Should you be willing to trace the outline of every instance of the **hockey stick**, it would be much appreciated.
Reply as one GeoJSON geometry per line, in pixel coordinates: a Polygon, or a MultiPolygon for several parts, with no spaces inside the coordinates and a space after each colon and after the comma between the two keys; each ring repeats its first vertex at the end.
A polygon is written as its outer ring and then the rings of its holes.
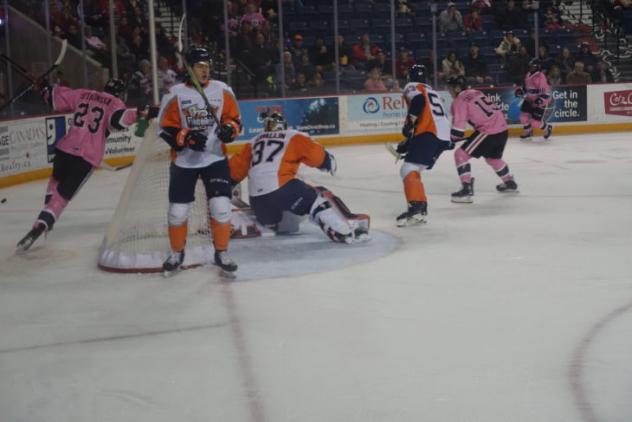
{"type": "Polygon", "coordinates": [[[131,167],[134,163],[135,162],[130,162],[130,163],[119,166],[113,166],[104,161],[103,160],[99,166],[100,170],[101,169],[114,172],[122,170],[131,167]]]}
{"type": "Polygon", "coordinates": [[[183,59],[184,66],[195,89],[202,97],[205,103],[207,110],[213,119],[218,129],[220,128],[220,124],[219,120],[202,88],[198,79],[194,73],[192,68],[187,62],[184,56],[182,39],[183,33],[183,25],[186,17],[186,13],[184,13],[179,24],[178,33],[178,42],[177,47],[179,52],[183,59]]]}
{"type": "MultiPolygon", "coordinates": [[[[67,40],[63,39],[60,52],[57,58],[53,64],[48,70],[38,77],[36,78],[29,77],[31,84],[23,90],[15,95],[11,98],[5,104],[0,107],[0,111],[3,110],[12,104],[36,86],[39,82],[45,78],[57,68],[61,63],[66,53],[67,47],[67,40]]],[[[9,63],[13,63],[12,61],[9,63]]]]}

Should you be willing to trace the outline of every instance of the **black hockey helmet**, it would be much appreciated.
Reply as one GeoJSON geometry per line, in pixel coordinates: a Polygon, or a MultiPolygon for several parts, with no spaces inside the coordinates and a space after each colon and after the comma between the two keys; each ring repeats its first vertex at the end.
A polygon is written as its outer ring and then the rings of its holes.
{"type": "Polygon", "coordinates": [[[419,64],[415,64],[410,67],[408,73],[408,82],[415,82],[426,83],[426,69],[424,65],[419,64]]]}
{"type": "Polygon", "coordinates": [[[280,112],[273,112],[269,114],[265,114],[264,119],[264,131],[267,132],[273,131],[286,130],[288,126],[286,121],[283,116],[280,112]]]}
{"type": "Polygon", "coordinates": [[[452,76],[447,80],[447,84],[450,88],[451,87],[457,88],[456,87],[460,88],[460,90],[464,90],[467,86],[467,82],[463,76],[452,76]]]}
{"type": "Polygon", "coordinates": [[[110,78],[106,83],[103,90],[107,93],[115,96],[120,98],[125,93],[126,89],[126,85],[122,80],[114,78],[110,78]]]}
{"type": "Polygon", "coordinates": [[[529,71],[531,72],[535,72],[541,70],[541,63],[539,59],[535,58],[533,58],[529,63],[529,71]]]}
{"type": "Polygon", "coordinates": [[[192,46],[186,53],[186,61],[189,66],[193,66],[194,64],[202,62],[210,65],[212,64],[212,60],[208,51],[206,48],[196,46],[192,46]]]}

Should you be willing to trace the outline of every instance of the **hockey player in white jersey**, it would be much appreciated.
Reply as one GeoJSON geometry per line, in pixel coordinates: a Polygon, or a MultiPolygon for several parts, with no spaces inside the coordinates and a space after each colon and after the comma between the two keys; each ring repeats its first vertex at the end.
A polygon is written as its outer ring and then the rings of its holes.
{"type": "Polygon", "coordinates": [[[238,266],[226,255],[231,232],[231,190],[229,170],[224,144],[234,141],[241,128],[239,108],[232,89],[222,82],[210,79],[211,57],[205,48],[193,47],[187,52],[186,59],[202,92],[197,90],[193,81],[173,86],[162,101],[159,116],[160,136],[172,147],[172,162],[170,170],[168,225],[171,252],[162,269],[167,273],[179,269],[184,260],[185,247],[188,230],[188,220],[191,204],[194,200],[195,187],[198,179],[202,179],[208,201],[210,229],[215,250],[214,263],[227,272],[235,272],[238,266]]]}

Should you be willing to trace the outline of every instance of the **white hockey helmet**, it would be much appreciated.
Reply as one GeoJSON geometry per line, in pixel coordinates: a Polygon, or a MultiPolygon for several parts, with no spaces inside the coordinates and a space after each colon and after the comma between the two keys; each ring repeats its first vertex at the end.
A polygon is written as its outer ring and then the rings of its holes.
{"type": "Polygon", "coordinates": [[[283,116],[280,112],[273,112],[267,115],[264,120],[264,131],[268,132],[275,131],[286,130],[288,126],[286,121],[283,116]]]}

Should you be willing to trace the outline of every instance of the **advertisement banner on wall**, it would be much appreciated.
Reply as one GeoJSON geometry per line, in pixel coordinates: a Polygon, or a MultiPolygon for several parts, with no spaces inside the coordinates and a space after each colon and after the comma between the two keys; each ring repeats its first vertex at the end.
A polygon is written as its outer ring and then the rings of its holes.
{"type": "Polygon", "coordinates": [[[618,91],[614,91],[604,92],[604,105],[605,113],[608,114],[626,116],[632,116],[632,90],[620,90],[618,91]]]}
{"type": "Polygon", "coordinates": [[[45,140],[46,132],[45,123],[43,118],[37,118],[35,119],[28,119],[0,124],[0,177],[21,173],[46,167],[48,165],[47,158],[47,150],[45,140]]]}
{"type": "Polygon", "coordinates": [[[406,115],[407,107],[404,101],[401,93],[387,93],[383,94],[355,95],[347,97],[347,109],[346,124],[342,131],[345,133],[364,133],[368,132],[377,133],[381,132],[386,133],[398,132],[402,126],[406,115]]]}
{"type": "MultiPolygon", "coordinates": [[[[553,101],[547,109],[548,122],[579,122],[587,120],[587,98],[585,86],[570,86],[568,87],[557,87],[553,89],[552,94],[553,101]]],[[[490,100],[499,104],[506,115],[509,124],[519,124],[519,113],[513,113],[509,111],[518,109],[522,99],[516,97],[513,88],[493,88],[482,91],[487,95],[490,100]]]]}
{"type": "Polygon", "coordinates": [[[239,104],[242,117],[242,122],[244,129],[238,140],[247,140],[255,136],[263,131],[263,114],[274,112],[281,112],[291,128],[309,133],[311,135],[331,135],[340,133],[339,116],[339,102],[338,97],[325,97],[321,98],[309,98],[281,99],[254,101],[243,101],[239,104]]]}

